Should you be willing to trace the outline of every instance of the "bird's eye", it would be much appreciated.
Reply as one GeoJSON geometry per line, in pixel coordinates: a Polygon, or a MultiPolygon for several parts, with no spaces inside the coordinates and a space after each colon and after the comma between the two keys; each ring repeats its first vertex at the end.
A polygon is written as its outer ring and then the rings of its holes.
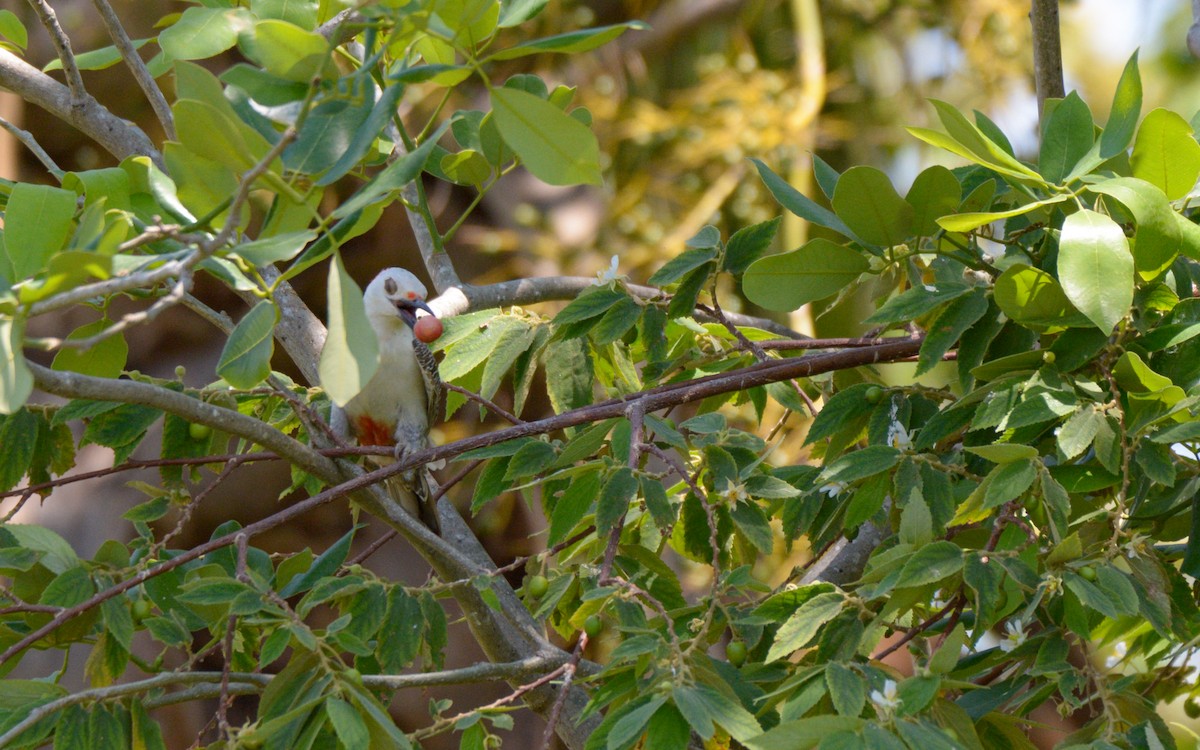
{"type": "Polygon", "coordinates": [[[398,290],[397,284],[395,280],[390,278],[386,278],[384,282],[385,293],[389,296],[395,295],[398,290]]]}

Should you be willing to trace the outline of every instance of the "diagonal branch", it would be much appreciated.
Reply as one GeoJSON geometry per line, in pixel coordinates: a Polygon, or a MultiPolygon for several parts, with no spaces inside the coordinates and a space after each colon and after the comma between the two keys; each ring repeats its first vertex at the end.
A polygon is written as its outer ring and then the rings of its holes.
{"type": "Polygon", "coordinates": [[[86,92],[81,100],[76,100],[68,88],[5,49],[0,48],[0,87],[11,90],[26,101],[42,108],[78,129],[119,160],[132,156],[148,156],[161,169],[166,169],[162,157],[147,135],[133,123],[115,115],[86,92]]]}
{"type": "Polygon", "coordinates": [[[167,139],[172,140],[176,138],[172,113],[165,97],[138,52],[113,9],[107,0],[92,0],[100,15],[108,33],[150,104],[163,128],[167,139]]]}

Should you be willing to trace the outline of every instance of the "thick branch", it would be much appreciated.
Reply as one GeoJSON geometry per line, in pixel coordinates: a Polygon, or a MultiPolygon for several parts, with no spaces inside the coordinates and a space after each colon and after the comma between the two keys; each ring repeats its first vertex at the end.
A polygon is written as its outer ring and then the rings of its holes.
{"type": "Polygon", "coordinates": [[[1039,112],[1039,119],[1044,109],[1044,104],[1047,98],[1063,98],[1065,94],[1060,37],[1059,10],[1058,0],[1032,0],[1030,16],[1033,33],[1034,70],[1039,112]]]}
{"type": "Polygon", "coordinates": [[[148,156],[161,168],[166,169],[161,156],[147,135],[134,124],[115,115],[88,94],[80,101],[74,101],[68,88],[6,50],[0,48],[0,87],[11,90],[27,102],[34,104],[76,127],[119,160],[138,155],[148,156]]]}

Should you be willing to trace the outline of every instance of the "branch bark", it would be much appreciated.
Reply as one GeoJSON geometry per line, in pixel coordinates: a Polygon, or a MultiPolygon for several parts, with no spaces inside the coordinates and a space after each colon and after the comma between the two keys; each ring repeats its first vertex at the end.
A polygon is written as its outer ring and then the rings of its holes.
{"type": "Polygon", "coordinates": [[[90,95],[85,93],[81,101],[75,101],[68,88],[6,50],[0,48],[0,87],[9,89],[28,102],[36,105],[75,127],[95,141],[118,160],[140,155],[149,156],[159,168],[166,169],[161,155],[149,138],[138,126],[113,114],[90,95]]]}
{"type": "Polygon", "coordinates": [[[1030,16],[1033,34],[1034,73],[1040,120],[1043,114],[1045,101],[1049,98],[1063,98],[1065,94],[1063,77],[1058,0],[1032,0],[1030,16]]]}

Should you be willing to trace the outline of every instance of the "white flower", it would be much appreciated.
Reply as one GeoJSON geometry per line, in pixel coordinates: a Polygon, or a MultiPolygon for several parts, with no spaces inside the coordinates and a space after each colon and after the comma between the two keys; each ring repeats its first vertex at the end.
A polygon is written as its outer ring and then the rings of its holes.
{"type": "Polygon", "coordinates": [[[1005,634],[999,644],[1002,651],[1007,653],[1012,651],[1024,643],[1027,639],[1027,635],[1024,622],[1018,619],[1013,619],[1005,622],[1005,634]]]}
{"type": "Polygon", "coordinates": [[[833,498],[838,496],[845,492],[848,486],[846,483],[838,481],[832,481],[821,486],[818,490],[818,492],[825,495],[830,498],[833,498]]]}
{"type": "Polygon", "coordinates": [[[1114,646],[1112,654],[1106,658],[1105,663],[1106,668],[1111,670],[1119,664],[1125,657],[1127,653],[1127,644],[1123,641],[1118,641],[1114,646]]]}
{"type": "Polygon", "coordinates": [[[899,450],[909,450],[912,446],[912,440],[906,428],[899,421],[893,420],[889,426],[886,440],[889,445],[899,450]]]}
{"type": "Polygon", "coordinates": [[[732,481],[728,481],[725,490],[721,493],[723,498],[730,503],[735,503],[749,499],[749,495],[744,485],[740,483],[736,483],[732,481]]]}
{"type": "Polygon", "coordinates": [[[878,690],[871,691],[870,698],[880,712],[886,715],[889,715],[902,705],[902,701],[897,695],[897,683],[891,679],[886,679],[884,685],[882,692],[878,690]]]}
{"type": "Polygon", "coordinates": [[[613,254],[609,267],[597,273],[597,279],[593,284],[597,286],[603,286],[613,282],[624,277],[618,271],[618,256],[613,254]]]}

